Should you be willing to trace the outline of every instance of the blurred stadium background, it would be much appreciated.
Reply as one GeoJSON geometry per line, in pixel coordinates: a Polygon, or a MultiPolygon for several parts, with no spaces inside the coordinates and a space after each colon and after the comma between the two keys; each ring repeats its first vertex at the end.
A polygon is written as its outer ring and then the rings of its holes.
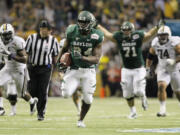
{"type": "MultiPolygon", "coordinates": [[[[118,31],[123,21],[128,20],[135,24],[136,29],[141,29],[146,30],[156,25],[158,21],[162,18],[166,19],[167,24],[172,28],[173,35],[180,35],[180,29],[179,31],[180,24],[178,19],[180,19],[180,0],[0,0],[0,24],[7,22],[12,24],[15,27],[17,34],[23,37],[26,39],[28,35],[34,33],[37,28],[37,25],[40,19],[47,18],[51,24],[53,28],[53,34],[60,40],[65,37],[65,30],[69,24],[76,23],[77,16],[80,10],[87,10],[92,12],[100,23],[111,31],[118,31]]],[[[118,56],[117,50],[112,42],[108,41],[104,41],[103,50],[103,56],[100,62],[97,74],[97,88],[95,96],[100,96],[100,88],[106,88],[106,96],[115,96],[113,95],[121,96],[120,85],[119,87],[121,61],[118,56]]],[[[58,74],[56,71],[52,78],[50,96],[60,96],[59,87],[59,79],[58,74]]],[[[156,78],[155,77],[147,81],[147,95],[150,97],[155,97],[157,94],[156,78]]],[[[148,44],[144,48],[144,57],[146,57],[147,51],[149,47],[150,43],[146,43],[148,44]]],[[[168,96],[172,98],[172,92],[170,86],[168,89],[168,96]]]]}

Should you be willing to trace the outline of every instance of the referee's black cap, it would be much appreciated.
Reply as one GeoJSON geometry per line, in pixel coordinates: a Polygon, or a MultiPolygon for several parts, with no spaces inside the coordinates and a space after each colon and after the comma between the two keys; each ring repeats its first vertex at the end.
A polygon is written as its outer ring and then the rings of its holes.
{"type": "Polygon", "coordinates": [[[39,28],[46,28],[51,29],[51,27],[48,21],[46,20],[42,20],[41,22],[40,20],[39,28]]]}

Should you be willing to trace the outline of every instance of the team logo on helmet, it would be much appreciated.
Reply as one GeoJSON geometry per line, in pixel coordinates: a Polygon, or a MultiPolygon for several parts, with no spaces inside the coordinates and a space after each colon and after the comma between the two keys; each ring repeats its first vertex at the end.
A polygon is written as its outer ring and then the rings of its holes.
{"type": "Polygon", "coordinates": [[[167,26],[163,26],[158,30],[157,34],[158,38],[160,44],[164,44],[168,42],[169,40],[170,35],[171,37],[171,31],[169,27],[167,26]]]}
{"type": "Polygon", "coordinates": [[[10,24],[3,24],[2,26],[1,24],[0,31],[0,35],[2,40],[4,44],[8,44],[11,40],[12,42],[12,40],[14,36],[14,29],[12,25],[10,24]]]}

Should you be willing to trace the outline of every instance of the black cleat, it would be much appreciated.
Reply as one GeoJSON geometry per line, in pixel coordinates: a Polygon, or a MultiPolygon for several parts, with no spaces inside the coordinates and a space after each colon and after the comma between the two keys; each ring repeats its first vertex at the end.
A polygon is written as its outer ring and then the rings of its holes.
{"type": "Polygon", "coordinates": [[[0,107],[0,116],[3,116],[5,113],[5,111],[3,107],[0,107]]]}
{"type": "Polygon", "coordinates": [[[44,120],[44,116],[42,115],[37,115],[38,121],[43,121],[44,120]]]}

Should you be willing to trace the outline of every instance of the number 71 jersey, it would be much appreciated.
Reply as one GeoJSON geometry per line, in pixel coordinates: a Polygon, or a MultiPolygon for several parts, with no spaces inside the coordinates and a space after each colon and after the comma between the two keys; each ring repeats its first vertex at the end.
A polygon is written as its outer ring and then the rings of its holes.
{"type": "Polygon", "coordinates": [[[169,36],[169,40],[166,44],[160,45],[159,41],[158,43],[158,39],[157,37],[153,39],[151,46],[155,51],[155,52],[158,57],[158,65],[161,66],[165,66],[167,65],[166,62],[167,64],[166,60],[169,59],[176,59],[176,54],[175,49],[176,45],[180,44],[180,37],[175,36],[171,36],[170,38],[169,36]]]}
{"type": "Polygon", "coordinates": [[[132,33],[130,37],[127,37],[120,31],[113,33],[113,38],[116,40],[118,49],[119,49],[120,53],[122,58],[123,64],[124,67],[130,69],[140,68],[140,67],[144,66],[144,62],[142,54],[142,50],[141,47],[143,43],[144,33],[143,31],[136,31],[132,33]]]}

